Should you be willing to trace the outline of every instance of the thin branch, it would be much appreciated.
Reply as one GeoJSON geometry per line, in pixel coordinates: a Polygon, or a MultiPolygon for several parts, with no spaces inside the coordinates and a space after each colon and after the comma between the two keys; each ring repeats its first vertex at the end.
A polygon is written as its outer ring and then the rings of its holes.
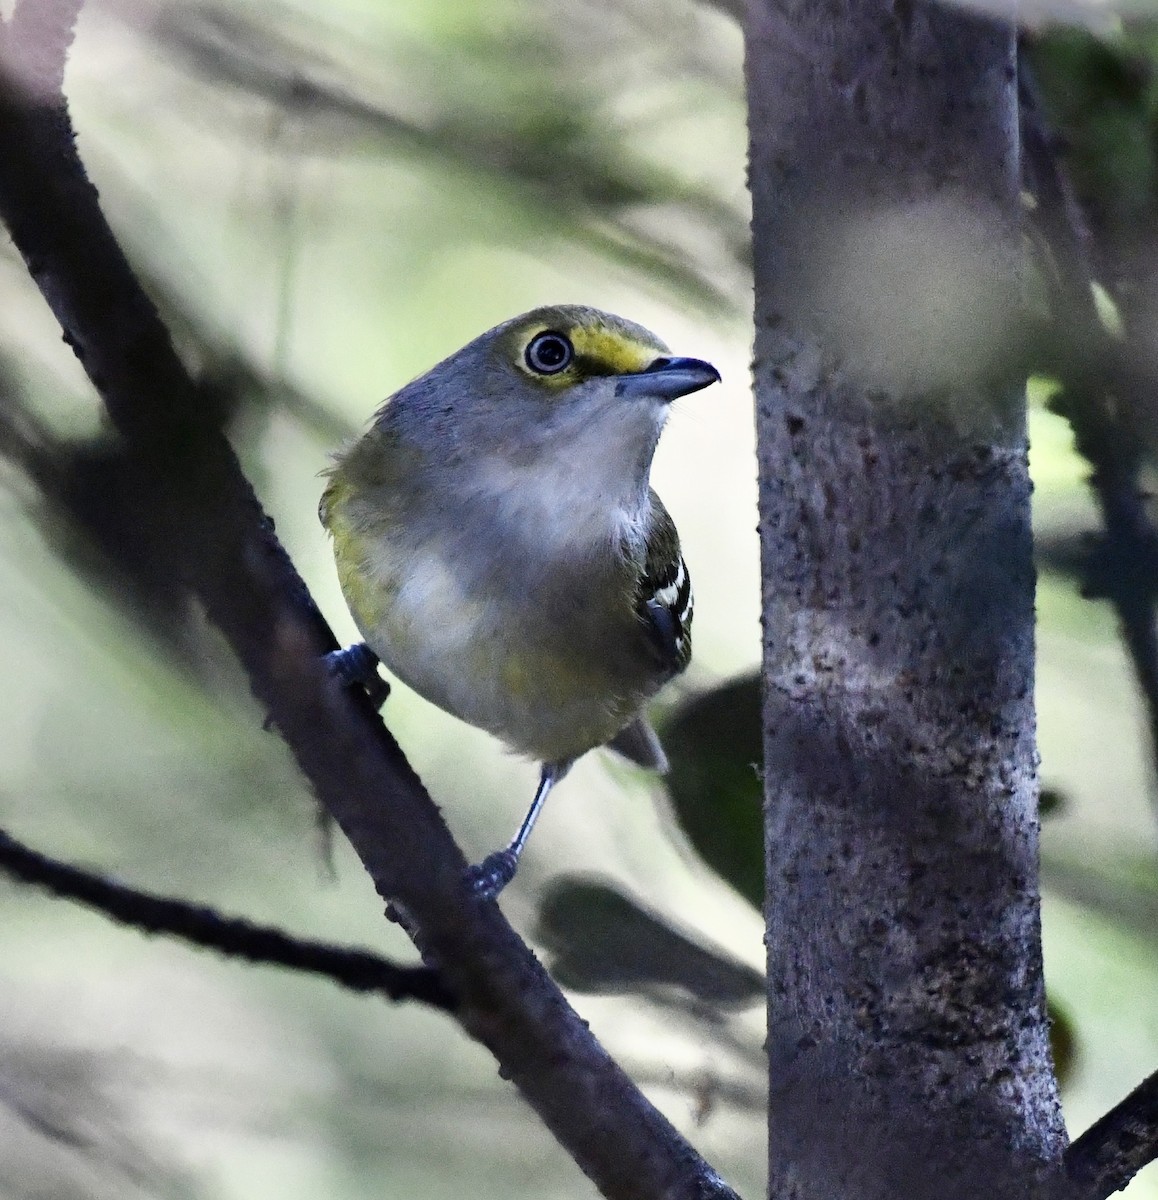
{"type": "Polygon", "coordinates": [[[358,992],[380,992],[394,1000],[415,1000],[452,1011],[455,1003],[434,970],[426,967],[403,967],[368,951],[343,948],[292,936],[277,928],[255,924],[243,918],[223,916],[212,908],[144,892],[50,857],[27,847],[0,829],[0,869],[19,882],[46,889],[54,895],[79,902],[120,923],[149,934],[163,934],[249,962],[283,966],[325,977],[358,992]]]}
{"type": "Polygon", "coordinates": [[[39,107],[11,87],[0,98],[0,215],[127,446],[137,457],[158,522],[157,553],[170,555],[175,576],[196,596],[244,665],[255,693],[321,800],[346,834],[382,897],[393,900],[428,964],[435,966],[458,1003],[455,1014],[465,1030],[488,1048],[560,1142],[606,1196],[627,1199],[703,1200],[735,1196],[609,1057],[493,903],[476,900],[465,882],[465,860],[421,783],[362,692],[341,690],[319,658],[338,644],[278,541],[225,439],[204,417],[199,392],[175,354],[170,337],[131,271],[103,216],[79,158],[63,96],[39,107]]]}
{"type": "Polygon", "coordinates": [[[1103,1200],[1125,1187],[1143,1167],[1158,1158],[1158,1072],[1155,1072],[1090,1128],[1070,1146],[1065,1155],[1065,1168],[1070,1181],[1073,1200],[1103,1200]]]}

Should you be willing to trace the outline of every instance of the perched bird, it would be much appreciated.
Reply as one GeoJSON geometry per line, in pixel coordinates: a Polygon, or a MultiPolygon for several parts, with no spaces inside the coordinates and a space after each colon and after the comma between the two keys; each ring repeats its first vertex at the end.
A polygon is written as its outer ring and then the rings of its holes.
{"type": "Polygon", "coordinates": [[[365,642],[329,656],[341,677],[379,686],[377,660],[429,701],[543,764],[534,802],[511,844],[471,870],[476,891],[492,897],[512,878],[524,843],[548,793],[582,754],[605,743],[644,767],[665,771],[666,757],[642,709],[663,684],[686,668],[691,650],[692,590],[675,525],[648,481],[653,455],[672,400],[720,381],[715,367],[698,359],[674,357],[656,336],[632,322],[591,308],[570,305],[539,308],[486,332],[395,394],[377,412],[368,431],[335,459],[318,512],[331,535],[341,588],[365,642]]]}

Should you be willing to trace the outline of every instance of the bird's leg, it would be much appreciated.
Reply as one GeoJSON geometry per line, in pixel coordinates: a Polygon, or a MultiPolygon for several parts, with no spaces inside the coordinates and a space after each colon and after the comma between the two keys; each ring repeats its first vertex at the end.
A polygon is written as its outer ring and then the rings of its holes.
{"type": "Polygon", "coordinates": [[[363,685],[375,709],[380,708],[389,695],[390,685],[378,673],[379,658],[364,641],[342,649],[330,652],[323,657],[328,668],[344,686],[363,685]]]}
{"type": "Polygon", "coordinates": [[[533,800],[514,837],[505,849],[492,853],[481,864],[468,868],[468,879],[474,892],[484,899],[494,899],[515,875],[520,855],[540,813],[547,797],[555,783],[562,779],[572,765],[572,759],[561,762],[543,764],[538,785],[533,800]]]}

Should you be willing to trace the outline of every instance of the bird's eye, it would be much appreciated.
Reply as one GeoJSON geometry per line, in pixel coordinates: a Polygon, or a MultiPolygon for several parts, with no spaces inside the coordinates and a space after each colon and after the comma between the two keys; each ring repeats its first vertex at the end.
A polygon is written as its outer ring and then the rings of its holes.
{"type": "Polygon", "coordinates": [[[552,331],[545,331],[535,336],[528,345],[525,352],[525,361],[530,369],[539,374],[548,375],[560,372],[570,364],[574,356],[574,349],[569,339],[562,334],[552,331]]]}

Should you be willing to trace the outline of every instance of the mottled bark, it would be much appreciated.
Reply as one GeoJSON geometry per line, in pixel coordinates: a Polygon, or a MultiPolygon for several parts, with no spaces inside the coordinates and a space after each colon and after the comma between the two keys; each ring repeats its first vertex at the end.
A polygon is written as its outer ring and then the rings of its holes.
{"type": "Polygon", "coordinates": [[[1014,30],[948,9],[876,0],[755,0],[749,15],[748,58],[756,279],[756,379],[764,588],[771,1195],[780,1200],[1027,1196],[1057,1169],[1065,1141],[1048,1047],[1040,955],[1033,678],[1033,577],[1023,395],[1008,353],[1018,307],[1016,88],[1014,30]]]}

